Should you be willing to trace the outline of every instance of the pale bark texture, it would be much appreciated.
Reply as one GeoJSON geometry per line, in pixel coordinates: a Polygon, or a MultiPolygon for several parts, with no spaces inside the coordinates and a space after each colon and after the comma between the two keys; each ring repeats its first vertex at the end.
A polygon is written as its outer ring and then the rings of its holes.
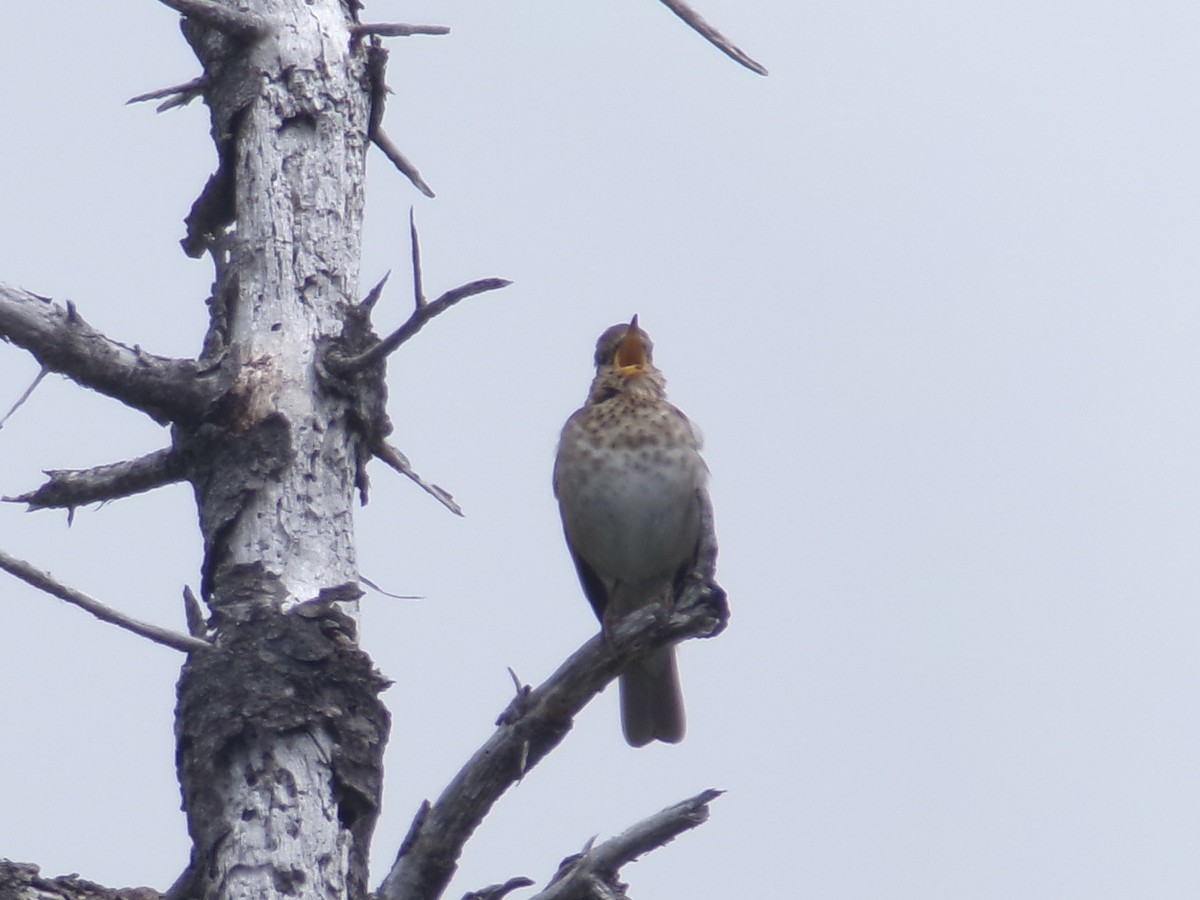
{"type": "Polygon", "coordinates": [[[385,684],[354,642],[357,583],[352,508],[365,459],[366,427],[348,393],[329,389],[318,375],[317,355],[327,343],[345,339],[357,296],[370,92],[366,48],[349,35],[351,9],[338,0],[253,0],[242,7],[269,25],[255,40],[243,41],[195,18],[185,20],[185,34],[203,64],[220,166],[188,220],[188,252],[211,251],[219,269],[204,357],[233,366],[235,383],[213,410],[175,429],[176,447],[190,460],[205,548],[202,593],[212,613],[209,626],[216,650],[191,657],[179,683],[177,763],[194,847],[191,864],[174,893],[181,898],[357,898],[366,892],[369,842],[378,809],[388,717],[376,695],[385,684]]]}

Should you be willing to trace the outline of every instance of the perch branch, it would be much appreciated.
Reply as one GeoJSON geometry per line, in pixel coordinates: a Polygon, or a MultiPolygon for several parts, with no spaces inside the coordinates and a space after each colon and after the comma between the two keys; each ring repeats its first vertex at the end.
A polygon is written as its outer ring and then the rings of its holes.
{"type": "Polygon", "coordinates": [[[50,371],[44,366],[42,366],[32,382],[15,402],[5,415],[0,420],[0,428],[2,428],[16,411],[25,403],[48,373],[50,371]]]}
{"type": "Polygon", "coordinates": [[[767,76],[767,69],[731,42],[683,0],[660,0],[663,4],[690,27],[723,53],[746,68],[760,75],[767,76]]]}
{"type": "Polygon", "coordinates": [[[4,502],[27,503],[30,511],[49,508],[73,508],[91,503],[126,497],[182,480],[184,476],[183,466],[178,457],[170,447],[136,459],[82,470],[50,470],[45,473],[50,477],[46,484],[34,491],[14,497],[3,497],[4,502]]]}
{"type": "Polygon", "coordinates": [[[350,26],[350,32],[353,38],[360,38],[367,35],[374,35],[384,37],[391,37],[421,35],[445,35],[450,33],[450,28],[446,26],[434,25],[414,25],[399,23],[355,23],[350,26]]]}
{"type": "Polygon", "coordinates": [[[117,611],[82,593],[60,583],[47,573],[37,569],[25,562],[0,551],[0,568],[32,586],[81,608],[90,613],[96,618],[137,634],[159,644],[185,652],[208,649],[212,646],[205,641],[135,619],[117,611]]]}
{"type": "Polygon", "coordinates": [[[385,441],[381,439],[371,448],[374,455],[398,472],[406,476],[455,514],[461,517],[465,514],[448,491],[435,484],[426,481],[412,469],[411,464],[405,454],[385,441]]]}
{"type": "Polygon", "coordinates": [[[171,108],[186,105],[201,94],[209,82],[207,75],[202,75],[187,82],[160,89],[135,96],[126,101],[126,105],[157,99],[168,98],[156,107],[156,112],[163,112],[171,108]]]}
{"type": "Polygon", "coordinates": [[[656,648],[688,638],[714,636],[724,629],[728,616],[724,591],[711,580],[712,559],[706,546],[688,584],[672,610],[652,606],[631,614],[610,630],[607,638],[598,634],[581,647],[538,688],[523,688],[498,719],[498,729],[467,763],[415,824],[378,892],[379,900],[408,900],[439,897],[457,866],[456,861],[468,838],[502,794],[554,748],[568,733],[573,717],[632,660],[656,648]]]}
{"type": "Polygon", "coordinates": [[[113,341],[86,323],[69,300],[64,308],[46,298],[0,282],[0,336],[27,350],[47,369],[63,374],[84,387],[88,387],[146,413],[160,423],[189,420],[200,416],[220,394],[219,370],[204,370],[196,361],[165,358],[113,341]]]}
{"type": "Polygon", "coordinates": [[[679,835],[704,823],[709,818],[709,804],[724,792],[710,789],[648,817],[617,836],[596,846],[588,845],[582,853],[567,859],[546,888],[530,900],[578,900],[600,896],[624,897],[623,889],[616,881],[619,870],[642,855],[665,845],[679,835]],[[597,884],[604,886],[610,892],[604,895],[596,891],[597,884]]]}
{"type": "Polygon", "coordinates": [[[265,36],[271,30],[267,19],[254,13],[240,10],[214,0],[158,0],[163,4],[185,16],[195,19],[236,39],[246,42],[252,42],[265,36]]]}

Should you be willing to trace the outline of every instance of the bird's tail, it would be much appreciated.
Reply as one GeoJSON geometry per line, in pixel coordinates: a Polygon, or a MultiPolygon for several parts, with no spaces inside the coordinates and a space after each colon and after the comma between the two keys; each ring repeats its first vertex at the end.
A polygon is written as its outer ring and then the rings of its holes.
{"type": "Polygon", "coordinates": [[[674,647],[666,647],[655,651],[644,658],[631,662],[619,678],[623,732],[630,746],[639,747],[653,740],[676,743],[682,740],[685,730],[685,716],[674,647]]]}

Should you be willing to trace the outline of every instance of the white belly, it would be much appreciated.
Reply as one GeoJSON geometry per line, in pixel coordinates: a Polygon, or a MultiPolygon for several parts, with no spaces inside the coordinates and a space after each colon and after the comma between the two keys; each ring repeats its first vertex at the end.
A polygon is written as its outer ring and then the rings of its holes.
{"type": "Polygon", "coordinates": [[[699,536],[700,525],[697,490],[702,486],[705,468],[694,448],[644,447],[596,451],[559,471],[560,493],[569,493],[573,500],[563,511],[564,527],[573,547],[609,586],[620,583],[640,594],[639,587],[653,594],[672,579],[677,570],[691,558],[699,536]]]}

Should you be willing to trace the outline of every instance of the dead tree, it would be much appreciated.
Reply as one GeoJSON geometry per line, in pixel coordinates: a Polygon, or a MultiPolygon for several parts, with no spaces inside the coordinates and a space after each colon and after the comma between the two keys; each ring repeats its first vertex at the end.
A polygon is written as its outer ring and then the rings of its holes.
{"type": "MultiPolygon", "coordinates": [[[[136,621],[2,552],[0,568],[109,621],[188,654],[177,686],[177,766],[192,844],[191,860],[169,891],[106,889],[73,876],[50,880],[28,864],[0,863],[0,898],[355,898],[368,896],[368,847],[379,809],[383,751],[391,723],[378,694],[388,683],[357,644],[358,575],[352,505],[368,496],[367,464],[377,457],[457,512],[451,495],[418,477],[388,437],[386,359],[435,317],[463,299],[507,285],[501,278],[476,280],[426,300],[413,228],[414,310],[402,328],[381,339],[370,323],[383,283],[359,299],[359,265],[366,152],[374,143],[420,191],[433,193],[382,128],[387,60],[380,36],[446,33],[445,27],[361,23],[357,0],[161,0],[182,14],[182,27],[204,70],[194,81],[144,95],[166,109],[201,97],[209,107],[219,163],[186,218],[185,253],[210,256],[215,268],[204,347],[196,360],[167,358],[119,343],[90,327],[75,307],[0,283],[0,337],[30,352],[42,365],[170,426],[170,445],[138,459],[77,471],[56,471],[37,489],[11,499],[35,509],[75,508],[184,481],[193,487],[204,544],[199,598],[185,590],[189,635],[136,621]]],[[[576,713],[636,655],[666,643],[720,633],[727,618],[723,592],[712,579],[717,547],[709,539],[679,606],[668,614],[637,614],[579,649],[538,689],[520,685],[492,735],[434,803],[424,805],[376,894],[388,900],[439,897],[448,883],[463,845],[497,798],[564,738],[576,713]]],[[[565,861],[541,897],[618,897],[620,866],[702,821],[716,792],[705,792],[565,861]]],[[[727,54],[761,74],[766,72],[678,0],[663,2],[727,54]]],[[[474,894],[496,898],[533,882],[519,877],[474,894]]]]}

